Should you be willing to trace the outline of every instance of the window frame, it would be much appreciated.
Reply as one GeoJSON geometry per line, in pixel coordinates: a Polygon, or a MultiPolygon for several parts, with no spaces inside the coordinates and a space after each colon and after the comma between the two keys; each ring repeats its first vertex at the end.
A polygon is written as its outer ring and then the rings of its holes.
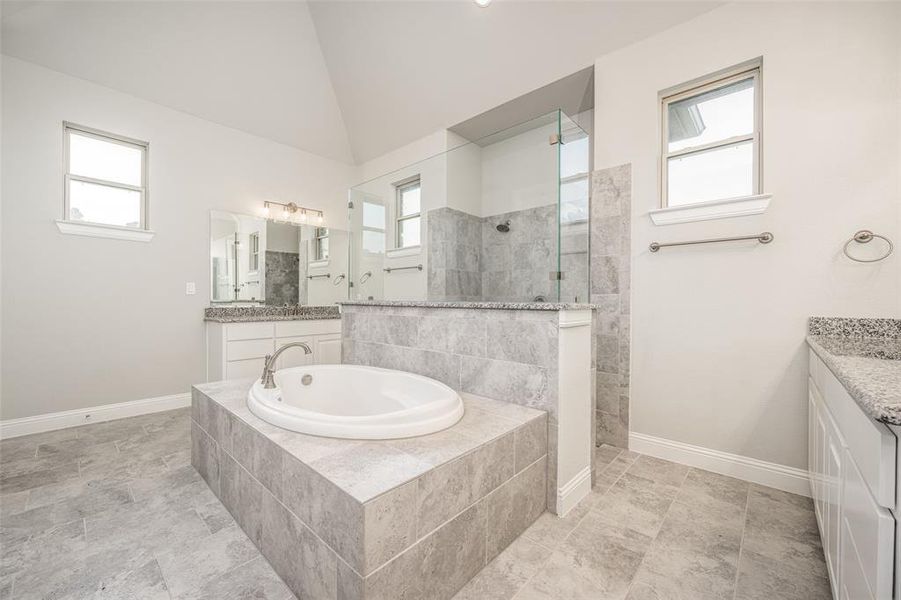
{"type": "Polygon", "coordinates": [[[329,228],[318,226],[314,228],[314,262],[325,261],[329,261],[329,255],[322,256],[322,241],[329,239],[329,228]],[[325,235],[320,235],[320,231],[326,231],[325,235]]]}
{"type": "Polygon", "coordinates": [[[63,221],[87,226],[143,232],[150,231],[149,196],[149,142],[139,140],[97,129],[80,125],[67,121],[63,121],[63,180],[64,192],[63,221]],[[136,186],[108,180],[70,174],[70,136],[72,132],[82,136],[94,138],[104,142],[117,144],[141,151],[141,186],[136,186]],[[140,222],[137,228],[93,221],[71,220],[70,185],[71,180],[90,184],[134,191],[140,193],[140,222]]]}
{"type": "Polygon", "coordinates": [[[395,190],[395,221],[394,248],[399,250],[403,249],[420,247],[422,242],[421,218],[422,214],[422,194],[421,177],[417,175],[415,176],[394,184],[395,190]],[[419,218],[420,226],[420,239],[418,243],[406,246],[401,245],[401,222],[419,218]],[[415,213],[408,215],[402,215],[402,202],[403,192],[414,187],[418,187],[420,191],[420,203],[419,210],[415,213]]]}
{"type": "Polygon", "coordinates": [[[752,141],[752,189],[749,197],[759,196],[763,190],[762,160],[762,60],[758,58],[664,90],[659,93],[660,129],[659,193],[661,209],[676,209],[735,199],[733,198],[718,198],[673,205],[669,205],[668,190],[668,163],[670,159],[686,156],[696,155],[752,141]],[[749,133],[695,146],[691,146],[670,152],[668,148],[669,144],[669,105],[749,78],[753,80],[754,95],[753,106],[753,131],[749,133]]]}
{"type": "Polygon", "coordinates": [[[248,239],[249,250],[248,255],[248,273],[257,273],[260,269],[260,231],[256,231],[249,234],[248,239]]]}

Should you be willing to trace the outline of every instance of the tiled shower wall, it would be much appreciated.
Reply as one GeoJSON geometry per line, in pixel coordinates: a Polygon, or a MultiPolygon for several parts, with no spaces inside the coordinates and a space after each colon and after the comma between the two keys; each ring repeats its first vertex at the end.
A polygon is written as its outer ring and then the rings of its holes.
{"type": "Polygon", "coordinates": [[[630,324],[631,164],[626,164],[592,172],[592,185],[590,228],[591,302],[598,305],[593,322],[596,345],[596,411],[597,443],[627,448],[628,443],[630,388],[630,324]]]}
{"type": "Polygon", "coordinates": [[[265,255],[265,303],[271,305],[295,304],[299,303],[299,257],[297,253],[273,251],[266,250],[265,255]]]}
{"type": "Polygon", "coordinates": [[[480,218],[465,212],[445,207],[428,211],[427,218],[427,229],[428,267],[427,274],[428,296],[429,300],[452,301],[478,301],[482,299],[481,252],[482,222],[480,218]]]}
{"type": "Polygon", "coordinates": [[[481,218],[459,210],[443,207],[429,211],[427,220],[428,270],[428,299],[438,301],[532,301],[539,297],[547,301],[557,301],[553,283],[548,274],[556,270],[557,206],[555,204],[481,218]],[[496,225],[510,221],[510,231],[505,233],[497,231],[496,225]]]}
{"type": "Polygon", "coordinates": [[[342,362],[400,370],[420,374],[440,381],[456,390],[548,411],[548,507],[555,510],[556,496],[559,313],[555,311],[433,308],[343,305],[342,310],[342,362]]]}

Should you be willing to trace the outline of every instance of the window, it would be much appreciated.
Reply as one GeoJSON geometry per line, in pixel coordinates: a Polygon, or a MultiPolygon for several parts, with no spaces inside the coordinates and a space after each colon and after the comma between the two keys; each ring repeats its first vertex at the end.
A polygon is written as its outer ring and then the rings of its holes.
{"type": "Polygon", "coordinates": [[[666,208],[711,201],[753,196],[761,193],[760,174],[760,142],[761,126],[760,61],[755,61],[703,79],[661,93],[662,122],[661,181],[662,206],[666,208]]]}
{"type": "Polygon", "coordinates": [[[420,226],[421,222],[420,203],[421,189],[419,177],[417,179],[396,185],[397,204],[396,209],[396,248],[402,248],[420,246],[420,226]]]}
{"type": "Polygon", "coordinates": [[[259,232],[254,232],[249,235],[249,262],[248,269],[251,273],[259,270],[260,259],[259,252],[260,248],[259,247],[260,236],[259,232]]]}
{"type": "MultiPolygon", "coordinates": [[[[148,144],[113,134],[107,133],[66,122],[64,126],[64,164],[65,168],[64,222],[145,231],[149,229],[147,171],[148,144]]],[[[66,230],[60,225],[61,232],[99,235],[83,231],[66,230]]],[[[135,236],[129,239],[143,239],[135,236]]]]}
{"type": "Polygon", "coordinates": [[[329,232],[328,228],[320,227],[315,228],[314,249],[314,260],[319,261],[327,260],[329,257],[329,232]]]}
{"type": "Polygon", "coordinates": [[[364,251],[371,254],[383,254],[385,251],[385,231],[386,215],[385,206],[379,203],[364,201],[363,205],[361,244],[364,251]]]}

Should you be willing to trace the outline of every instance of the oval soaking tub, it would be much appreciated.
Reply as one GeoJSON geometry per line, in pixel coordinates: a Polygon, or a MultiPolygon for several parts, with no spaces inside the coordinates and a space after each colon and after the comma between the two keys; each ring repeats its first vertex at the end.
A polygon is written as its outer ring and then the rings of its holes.
{"type": "Polygon", "coordinates": [[[424,435],[448,428],[460,420],[464,412],[462,400],[456,392],[444,384],[430,378],[406,372],[356,365],[312,365],[282,369],[275,372],[276,389],[265,389],[258,379],[248,393],[248,407],[254,415],[274,425],[297,432],[319,436],[356,439],[392,439],[424,435]],[[312,379],[304,386],[304,378],[309,375],[312,379]]]}

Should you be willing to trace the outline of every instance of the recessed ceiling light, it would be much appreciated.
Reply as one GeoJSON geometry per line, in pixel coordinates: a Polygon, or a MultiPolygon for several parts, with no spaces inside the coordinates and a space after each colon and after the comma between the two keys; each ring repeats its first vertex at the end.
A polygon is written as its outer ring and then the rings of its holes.
{"type": "Polygon", "coordinates": [[[488,6],[490,4],[491,0],[474,0],[477,5],[483,8],[488,6]]]}

